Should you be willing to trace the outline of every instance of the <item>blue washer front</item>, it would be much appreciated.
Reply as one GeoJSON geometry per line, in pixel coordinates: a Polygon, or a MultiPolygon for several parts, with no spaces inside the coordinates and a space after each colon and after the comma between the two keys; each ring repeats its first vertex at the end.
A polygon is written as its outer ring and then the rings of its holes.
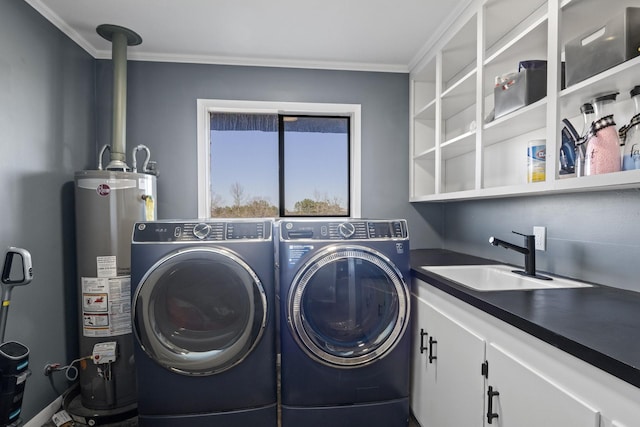
{"type": "Polygon", "coordinates": [[[408,326],[410,317],[409,260],[409,243],[406,220],[281,220],[278,225],[279,290],[280,308],[282,427],[349,427],[356,426],[379,427],[407,427],[409,420],[409,393],[410,339],[408,326]]]}
{"type": "Polygon", "coordinates": [[[277,427],[275,320],[275,292],[273,226],[272,220],[254,220],[229,220],[141,222],[134,225],[132,244],[132,307],[138,394],[139,425],[151,427],[277,427]]]}

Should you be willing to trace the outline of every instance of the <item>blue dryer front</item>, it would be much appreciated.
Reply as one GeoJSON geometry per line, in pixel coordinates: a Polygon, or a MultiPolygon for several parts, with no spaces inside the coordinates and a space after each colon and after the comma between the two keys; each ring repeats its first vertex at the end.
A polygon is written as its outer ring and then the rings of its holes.
{"type": "Polygon", "coordinates": [[[274,247],[272,235],[272,221],[256,220],[142,222],[135,224],[132,243],[132,309],[135,340],[135,361],[137,374],[139,425],[152,427],[277,427],[275,324],[274,247]]]}
{"type": "Polygon", "coordinates": [[[406,221],[402,220],[350,220],[331,221],[305,220],[285,220],[279,223],[279,252],[281,316],[281,373],[282,427],[355,427],[407,427],[409,420],[409,369],[410,339],[408,329],[410,313],[409,266],[409,244],[406,221]]]}

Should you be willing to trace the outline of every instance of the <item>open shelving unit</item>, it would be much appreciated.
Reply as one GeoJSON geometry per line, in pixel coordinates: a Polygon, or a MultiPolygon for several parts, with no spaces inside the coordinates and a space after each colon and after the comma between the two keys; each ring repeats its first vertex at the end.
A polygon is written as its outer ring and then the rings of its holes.
{"type": "Polygon", "coordinates": [[[579,107],[600,93],[619,91],[616,119],[619,127],[631,118],[629,90],[640,83],[640,56],[625,62],[588,79],[565,88],[561,86],[563,50],[567,42],[600,25],[625,7],[638,6],[631,0],[611,0],[603,12],[601,0],[473,0],[411,72],[410,187],[410,202],[443,201],[630,188],[640,187],[640,171],[626,171],[602,175],[580,177],[559,175],[558,155],[561,144],[561,118],[569,118],[578,130],[582,129],[579,107]],[[531,104],[493,120],[495,77],[517,71],[519,62],[527,60],[547,60],[547,96],[531,104]],[[527,183],[527,164],[526,153],[528,141],[544,138],[547,147],[546,178],[545,182],[527,183]]]}

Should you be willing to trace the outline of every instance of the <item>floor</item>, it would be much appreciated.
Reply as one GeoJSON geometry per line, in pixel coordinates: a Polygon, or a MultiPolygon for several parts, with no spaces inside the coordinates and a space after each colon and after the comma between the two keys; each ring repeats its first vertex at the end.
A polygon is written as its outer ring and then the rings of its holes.
{"type": "MultiPolygon", "coordinates": [[[[135,419],[128,420],[124,422],[112,424],[103,424],[100,426],[107,427],[135,427],[138,425],[137,418],[135,419]]],[[[416,420],[411,415],[410,421],[408,427],[420,427],[416,420]]],[[[41,427],[56,427],[52,422],[44,425],[41,427]]],[[[78,424],[74,424],[78,427],[85,425],[83,424],[78,424]]]]}
{"type": "MultiPolygon", "coordinates": [[[[65,395],[64,404],[64,408],[76,418],[81,417],[85,417],[91,420],[86,422],[96,421],[96,426],[109,427],[134,427],[138,426],[137,413],[137,408],[135,403],[123,408],[121,408],[117,411],[91,410],[84,407],[81,402],[78,387],[74,387],[65,395]],[[107,421],[113,421],[108,424],[107,421]]],[[[56,427],[53,422],[48,422],[41,427],[56,427]]],[[[89,425],[79,422],[76,422],[72,425],[78,427],[89,425]]]]}
{"type": "MultiPolygon", "coordinates": [[[[108,424],[100,424],[100,426],[105,427],[137,427],[138,425],[137,418],[135,418],[123,422],[108,424]]],[[[49,423],[43,425],[42,427],[56,427],[54,423],[53,422],[49,422],[49,423]]],[[[85,426],[86,424],[75,423],[74,426],[78,427],[85,426]]]]}
{"type": "MultiPolygon", "coordinates": [[[[138,426],[137,416],[122,422],[109,424],[100,424],[101,427],[134,427],[138,426]]],[[[411,414],[409,422],[408,427],[420,427],[419,423],[415,419],[411,414]]],[[[50,422],[41,427],[55,427],[54,423],[50,422]]],[[[278,377],[278,385],[277,383],[278,391],[278,395],[280,391],[280,382],[278,377]]],[[[81,427],[87,424],[82,424],[76,423],[75,427],[81,427]]],[[[359,427],[358,425],[353,427],[359,427]]]]}

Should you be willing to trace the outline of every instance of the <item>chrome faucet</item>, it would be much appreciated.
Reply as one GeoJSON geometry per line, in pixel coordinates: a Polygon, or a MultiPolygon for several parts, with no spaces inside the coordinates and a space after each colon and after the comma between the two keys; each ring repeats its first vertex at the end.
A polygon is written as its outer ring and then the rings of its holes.
{"type": "Polygon", "coordinates": [[[523,275],[540,279],[549,280],[553,280],[549,277],[537,274],[536,275],[535,254],[535,235],[528,235],[512,231],[512,233],[520,235],[525,238],[525,247],[521,247],[496,238],[492,236],[489,239],[489,243],[494,246],[501,246],[506,249],[510,249],[525,255],[524,271],[522,270],[513,270],[513,272],[523,275]]]}

